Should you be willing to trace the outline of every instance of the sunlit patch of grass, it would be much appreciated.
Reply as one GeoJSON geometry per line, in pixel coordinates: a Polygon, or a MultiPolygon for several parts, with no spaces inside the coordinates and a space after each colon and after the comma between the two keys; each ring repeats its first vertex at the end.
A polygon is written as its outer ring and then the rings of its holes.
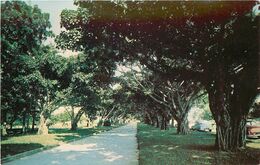
{"type": "MultiPolygon", "coordinates": [[[[260,139],[251,139],[253,140],[248,140],[247,142],[247,146],[251,148],[260,149],[260,139]]],[[[259,156],[260,156],[260,155],[259,154],[259,156]]]]}
{"type": "Polygon", "coordinates": [[[38,135],[34,134],[26,135],[21,135],[12,137],[8,137],[4,139],[2,139],[1,144],[1,156],[4,157],[11,155],[13,155],[27,151],[43,147],[48,147],[63,144],[69,141],[78,139],[105,131],[110,130],[117,126],[105,127],[101,126],[103,127],[87,128],[81,128],[77,130],[73,131],[70,130],[66,128],[62,129],[50,129],[48,135],[38,135]]]}
{"type": "Polygon", "coordinates": [[[258,164],[260,160],[258,160],[260,156],[260,148],[248,148],[244,150],[235,153],[221,152],[217,151],[214,146],[215,136],[216,135],[205,132],[198,132],[194,131],[187,135],[180,135],[176,134],[176,129],[172,128],[170,130],[162,131],[156,128],[142,124],[138,124],[138,133],[137,135],[139,147],[139,165],[156,165],[160,164],[167,165],[186,165],[209,164],[219,164],[223,165],[238,164],[242,165],[253,164],[258,164]]]}

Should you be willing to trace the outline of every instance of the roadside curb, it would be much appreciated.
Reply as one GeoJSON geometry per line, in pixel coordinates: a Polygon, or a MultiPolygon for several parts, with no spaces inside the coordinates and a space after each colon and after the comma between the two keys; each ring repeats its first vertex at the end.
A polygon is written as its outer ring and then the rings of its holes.
{"type": "Polygon", "coordinates": [[[60,145],[53,145],[51,146],[47,146],[32,150],[24,152],[14,155],[6,157],[1,159],[1,163],[5,163],[18,159],[28,156],[38,153],[42,151],[54,148],[60,145]]]}
{"type": "MultiPolygon", "coordinates": [[[[27,151],[14,155],[5,157],[6,158],[1,158],[1,164],[3,164],[9,162],[25,157],[33,155],[40,152],[54,148],[59,146],[63,144],[56,144],[58,145],[47,146],[39,148],[33,150],[27,151]]],[[[109,130],[104,130],[100,132],[84,136],[85,137],[81,137],[74,139],[69,140],[63,143],[64,144],[66,144],[74,142],[88,137],[97,135],[104,132],[110,131],[114,129],[125,125],[120,125],[118,126],[117,126],[109,130]]]]}

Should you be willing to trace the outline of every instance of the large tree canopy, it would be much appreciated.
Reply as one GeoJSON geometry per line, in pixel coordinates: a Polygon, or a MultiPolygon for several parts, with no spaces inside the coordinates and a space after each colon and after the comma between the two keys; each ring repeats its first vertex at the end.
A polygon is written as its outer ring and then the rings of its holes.
{"type": "Polygon", "coordinates": [[[234,150],[245,145],[244,132],[246,118],[253,100],[257,93],[258,80],[257,68],[258,48],[257,27],[254,21],[250,18],[252,8],[255,2],[214,2],[210,1],[206,2],[138,2],[88,2],[78,1],[80,8],[76,11],[63,11],[61,25],[67,29],[58,38],[59,46],[72,49],[70,48],[86,51],[96,48],[102,48],[103,52],[98,54],[99,58],[104,58],[116,61],[137,60],[157,74],[166,79],[178,81],[198,81],[204,86],[208,93],[209,97],[210,108],[217,125],[217,133],[216,144],[220,150],[234,150]],[[75,33],[79,37],[75,40],[71,38],[75,33]]]}
{"type": "MultiPolygon", "coordinates": [[[[150,107],[140,109],[140,111],[145,111],[145,115],[143,117],[150,120],[146,120],[146,123],[154,124],[158,127],[161,126],[161,129],[167,129],[169,120],[173,119],[177,121],[177,133],[182,134],[186,134],[189,132],[188,125],[187,117],[192,105],[193,105],[194,100],[204,94],[202,88],[200,84],[192,81],[181,81],[183,82],[172,81],[163,78],[159,75],[155,74],[145,67],[141,67],[136,64],[131,69],[131,71],[124,73],[124,80],[127,84],[128,88],[134,93],[138,93],[142,95],[142,97],[149,97],[148,102],[153,102],[158,104],[156,106],[157,110],[153,110],[147,111],[150,107]]],[[[147,106],[150,104],[146,104],[147,106]]],[[[138,102],[135,103],[138,104],[138,102]]]]}

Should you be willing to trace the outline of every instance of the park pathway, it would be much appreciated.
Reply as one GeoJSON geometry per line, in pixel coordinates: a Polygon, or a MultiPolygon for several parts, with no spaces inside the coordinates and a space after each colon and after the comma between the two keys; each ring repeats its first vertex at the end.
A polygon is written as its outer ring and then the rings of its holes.
{"type": "Polygon", "coordinates": [[[126,125],[115,129],[110,131],[104,132],[94,136],[87,137],[83,139],[70,143],[62,145],[58,147],[48,150],[39,153],[6,163],[3,165],[107,165],[137,165],[138,163],[137,143],[136,136],[137,128],[136,123],[130,123],[126,125]]]}

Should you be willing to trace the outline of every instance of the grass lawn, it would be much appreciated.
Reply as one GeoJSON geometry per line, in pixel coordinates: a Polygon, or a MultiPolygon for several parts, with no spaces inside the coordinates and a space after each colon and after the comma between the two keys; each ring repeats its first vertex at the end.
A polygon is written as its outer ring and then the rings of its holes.
{"type": "Polygon", "coordinates": [[[50,129],[48,135],[39,135],[33,134],[23,135],[11,137],[6,137],[1,139],[1,156],[4,157],[11,155],[13,155],[27,151],[43,147],[46,147],[53,146],[65,143],[71,140],[75,140],[80,138],[98,133],[109,130],[117,126],[112,126],[110,127],[106,127],[86,128],[82,128],[75,131],[72,131],[68,129],[50,129]]]}
{"type": "Polygon", "coordinates": [[[260,139],[252,141],[245,150],[234,153],[221,152],[217,151],[214,147],[214,143],[215,135],[205,132],[200,132],[194,131],[187,135],[180,135],[176,134],[176,128],[171,128],[170,130],[162,131],[157,128],[143,124],[138,124],[138,131],[137,135],[139,147],[139,165],[189,165],[206,164],[227,165],[258,165],[260,162],[260,139]]]}

